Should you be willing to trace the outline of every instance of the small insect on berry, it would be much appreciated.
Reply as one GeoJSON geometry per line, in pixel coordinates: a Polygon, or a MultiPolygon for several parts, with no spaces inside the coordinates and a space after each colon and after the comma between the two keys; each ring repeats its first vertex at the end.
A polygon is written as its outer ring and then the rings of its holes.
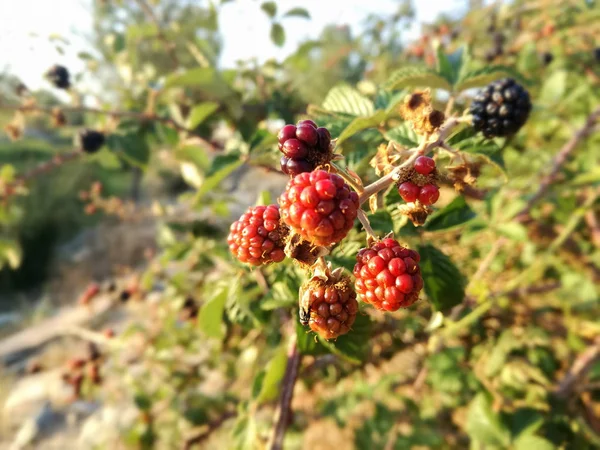
{"type": "Polygon", "coordinates": [[[95,130],[88,129],[84,129],[79,132],[75,137],[75,145],[82,150],[87,153],[91,154],[96,152],[103,146],[105,141],[105,137],[103,133],[95,130]]]}
{"type": "Polygon", "coordinates": [[[418,300],[419,293],[423,286],[423,281],[418,264],[420,257],[417,252],[403,247],[395,240],[391,238],[387,238],[359,251],[356,258],[357,262],[353,271],[356,278],[355,285],[356,291],[362,300],[380,310],[393,311],[410,306],[418,300]]]}
{"type": "Polygon", "coordinates": [[[436,165],[435,161],[431,158],[427,156],[420,156],[415,160],[414,168],[416,172],[422,175],[428,175],[436,169],[436,165]]]}

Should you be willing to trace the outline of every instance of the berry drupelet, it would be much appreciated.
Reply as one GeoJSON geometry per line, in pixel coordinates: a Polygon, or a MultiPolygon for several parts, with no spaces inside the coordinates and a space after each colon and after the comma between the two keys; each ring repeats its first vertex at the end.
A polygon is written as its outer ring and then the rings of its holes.
{"type": "Polygon", "coordinates": [[[281,227],[279,209],[277,205],[250,207],[238,220],[231,225],[227,240],[231,253],[241,262],[256,266],[276,262],[281,262],[285,257],[284,249],[285,227],[281,227]]]}
{"type": "Polygon", "coordinates": [[[78,133],[75,137],[75,145],[82,150],[87,153],[95,153],[103,146],[105,141],[105,137],[103,133],[95,130],[88,129],[84,129],[78,133]]]}
{"type": "Polygon", "coordinates": [[[423,282],[418,264],[420,257],[417,252],[403,247],[395,240],[391,238],[387,238],[375,243],[368,248],[361,249],[357,255],[357,262],[353,271],[356,278],[355,287],[357,292],[362,300],[380,310],[395,311],[401,308],[410,306],[417,301],[420,292],[423,286],[423,282]]]}
{"type": "Polygon", "coordinates": [[[476,131],[481,131],[488,138],[514,135],[526,122],[532,107],[528,92],[511,78],[505,78],[491,83],[476,95],[470,109],[470,113],[473,117],[473,125],[476,131]]]}
{"type": "Polygon", "coordinates": [[[351,279],[340,271],[336,270],[333,274],[325,279],[315,276],[301,289],[300,304],[300,321],[304,326],[308,325],[311,329],[325,339],[333,339],[349,332],[355,320],[358,310],[358,303],[356,299],[356,293],[352,287],[351,279]]]}
{"type": "Polygon", "coordinates": [[[310,120],[304,120],[295,125],[287,125],[282,128],[278,135],[279,149],[283,154],[280,161],[282,171],[290,176],[294,176],[304,172],[310,172],[317,167],[330,161],[332,156],[332,153],[330,148],[331,138],[329,131],[325,128],[321,127],[317,127],[316,123],[310,120]]]}
{"type": "Polygon", "coordinates": [[[352,227],[357,216],[357,210],[360,208],[358,194],[352,190],[339,175],[329,173],[323,170],[318,170],[308,173],[301,173],[288,182],[286,189],[279,199],[282,220],[296,233],[310,243],[320,246],[328,246],[340,242],[352,227]]]}
{"type": "Polygon", "coordinates": [[[62,89],[67,89],[71,86],[70,79],[70,75],[67,69],[63,66],[58,65],[54,65],[47,71],[46,76],[51,83],[56,87],[62,89]]]}

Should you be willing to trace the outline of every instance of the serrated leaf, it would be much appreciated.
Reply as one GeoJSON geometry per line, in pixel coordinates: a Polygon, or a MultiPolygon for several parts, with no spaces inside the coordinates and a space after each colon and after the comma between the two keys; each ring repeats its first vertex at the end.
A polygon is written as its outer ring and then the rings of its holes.
{"type": "Polygon", "coordinates": [[[419,264],[421,269],[421,275],[424,281],[424,289],[429,299],[434,306],[436,310],[444,311],[459,304],[463,301],[465,294],[465,280],[462,274],[454,264],[449,257],[430,244],[417,247],[421,260],[419,264]]]}
{"type": "Polygon", "coordinates": [[[448,81],[451,87],[457,82],[464,65],[467,61],[468,57],[468,53],[465,46],[457,49],[452,53],[446,54],[442,46],[438,45],[436,48],[436,66],[438,74],[448,81]]]}
{"type": "Polygon", "coordinates": [[[531,435],[525,435],[525,436],[518,438],[514,443],[512,448],[515,450],[555,450],[556,448],[553,443],[543,438],[537,436],[531,435]]]}
{"type": "Polygon", "coordinates": [[[268,18],[272,18],[276,15],[277,11],[277,7],[276,2],[272,1],[268,1],[261,4],[261,9],[270,17],[268,18]]]}
{"type": "Polygon", "coordinates": [[[373,102],[361,94],[355,89],[348,85],[339,85],[332,88],[328,93],[324,101],[322,106],[326,111],[344,113],[360,117],[370,117],[375,113],[373,102]]]}
{"type": "Polygon", "coordinates": [[[529,85],[531,83],[512,67],[500,65],[493,65],[470,71],[462,75],[456,86],[456,91],[459,92],[468,89],[485,86],[493,81],[506,77],[511,77],[523,84],[529,85]]]}
{"type": "Polygon", "coordinates": [[[271,27],[271,29],[270,36],[273,43],[279,47],[283,46],[285,42],[285,31],[281,24],[277,23],[273,23],[271,27]]]}
{"type": "Polygon", "coordinates": [[[199,125],[208,117],[212,114],[219,108],[219,104],[215,102],[203,102],[192,109],[189,116],[187,120],[187,124],[188,128],[193,129],[199,125]]]}
{"type": "Polygon", "coordinates": [[[385,83],[385,88],[389,90],[398,89],[406,87],[422,87],[439,88],[447,90],[451,90],[451,86],[448,81],[432,70],[426,67],[418,66],[406,66],[393,72],[385,83]]]}
{"type": "Polygon", "coordinates": [[[304,8],[298,7],[288,10],[284,15],[284,17],[299,17],[303,18],[310,19],[310,15],[308,11],[304,8]]]}
{"type": "Polygon", "coordinates": [[[222,339],[225,333],[225,328],[223,325],[223,314],[229,291],[226,287],[221,287],[216,294],[205,303],[203,305],[198,315],[198,327],[206,336],[219,339],[222,339]]]}
{"type": "Polygon", "coordinates": [[[396,142],[401,145],[410,148],[418,146],[419,139],[409,122],[404,122],[403,124],[395,128],[389,130],[383,135],[387,139],[396,142]]]}
{"type": "Polygon", "coordinates": [[[336,143],[338,146],[346,140],[350,138],[359,132],[368,128],[373,128],[378,126],[381,122],[385,120],[387,114],[383,111],[377,111],[375,114],[369,117],[359,117],[353,120],[342,132],[339,136],[336,143]]]}
{"type": "Polygon", "coordinates": [[[466,429],[469,437],[476,440],[485,445],[507,448],[510,441],[510,433],[506,426],[501,422],[500,418],[492,409],[491,401],[486,394],[482,392],[476,395],[469,407],[467,415],[466,429]]]}
{"type": "Polygon", "coordinates": [[[449,229],[463,224],[476,217],[476,213],[471,209],[462,196],[458,196],[449,204],[447,206],[431,215],[423,228],[428,231],[436,231],[449,229]]]}

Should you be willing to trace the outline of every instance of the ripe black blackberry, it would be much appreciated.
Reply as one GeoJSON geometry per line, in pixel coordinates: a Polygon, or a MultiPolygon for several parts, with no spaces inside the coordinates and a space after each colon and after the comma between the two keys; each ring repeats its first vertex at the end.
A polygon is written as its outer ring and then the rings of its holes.
{"type": "Polygon", "coordinates": [[[475,130],[483,132],[484,136],[488,138],[513,135],[523,126],[529,115],[532,106],[528,92],[511,78],[505,78],[493,82],[477,94],[472,103],[470,109],[475,130]]]}
{"type": "Polygon", "coordinates": [[[68,70],[63,66],[55,65],[50,68],[46,74],[46,76],[53,85],[58,88],[63,89],[68,89],[71,84],[69,79],[70,77],[68,70]]]}
{"type": "Polygon", "coordinates": [[[317,127],[316,123],[310,120],[304,120],[295,125],[287,125],[282,128],[278,135],[279,149],[283,154],[280,162],[282,171],[287,174],[293,177],[304,172],[311,172],[317,167],[330,161],[332,156],[331,145],[331,136],[328,130],[323,127],[317,127]]]}
{"type": "Polygon", "coordinates": [[[75,145],[82,150],[87,153],[94,153],[98,151],[104,144],[105,138],[104,134],[95,130],[88,129],[84,129],[78,133],[75,137],[75,145]]]}

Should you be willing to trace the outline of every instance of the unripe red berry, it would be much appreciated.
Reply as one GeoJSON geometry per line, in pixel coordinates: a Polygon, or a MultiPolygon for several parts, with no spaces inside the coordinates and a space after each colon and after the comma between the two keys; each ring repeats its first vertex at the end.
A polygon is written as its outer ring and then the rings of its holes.
{"type": "Polygon", "coordinates": [[[327,128],[321,127],[320,127],[316,129],[319,137],[318,142],[319,146],[322,151],[327,151],[329,148],[331,141],[331,136],[327,128]]]}
{"type": "Polygon", "coordinates": [[[327,163],[331,160],[332,154],[329,148],[330,147],[331,137],[327,129],[323,128],[317,128],[316,124],[310,120],[303,120],[296,125],[287,125],[282,128],[278,134],[278,148],[284,155],[280,162],[282,171],[292,177],[304,172],[311,172],[317,167],[327,163]]]}
{"type": "Polygon", "coordinates": [[[281,144],[285,143],[288,139],[292,139],[296,137],[296,126],[294,125],[290,124],[286,125],[279,131],[278,136],[278,142],[281,144]]]}
{"type": "Polygon", "coordinates": [[[235,222],[230,226],[230,233],[227,239],[231,253],[242,262],[254,265],[268,264],[274,262],[280,262],[285,258],[284,247],[284,240],[286,229],[280,223],[279,209],[277,205],[261,206],[251,207],[235,222]]]}
{"type": "Polygon", "coordinates": [[[315,129],[318,127],[316,123],[314,121],[307,119],[303,120],[302,120],[297,123],[297,126],[304,125],[302,124],[307,124],[312,125],[315,129]]]}
{"type": "Polygon", "coordinates": [[[333,339],[348,332],[354,323],[358,310],[358,303],[356,299],[356,295],[349,277],[343,275],[341,271],[336,270],[325,279],[315,276],[302,287],[300,299],[300,320],[303,325],[308,325],[315,332],[325,339],[333,339]]]}
{"type": "Polygon", "coordinates": [[[289,158],[297,159],[301,159],[305,158],[308,154],[309,150],[305,143],[296,138],[286,140],[282,147],[282,151],[285,156],[289,158]]]}
{"type": "Polygon", "coordinates": [[[301,173],[310,172],[315,168],[309,162],[303,159],[289,159],[286,164],[286,173],[292,176],[295,176],[301,173]]]}
{"type": "Polygon", "coordinates": [[[305,123],[298,126],[296,130],[296,138],[305,143],[311,147],[315,147],[318,143],[319,136],[315,127],[307,123],[305,123]]]}
{"type": "Polygon", "coordinates": [[[414,166],[415,171],[420,174],[424,175],[428,175],[435,170],[436,166],[435,161],[431,158],[427,156],[419,156],[416,160],[414,166]]]}
{"type": "Polygon", "coordinates": [[[419,201],[424,205],[431,205],[435,203],[439,198],[439,189],[435,185],[431,184],[427,184],[421,188],[418,197],[419,201]]]}
{"type": "Polygon", "coordinates": [[[399,194],[405,202],[410,203],[416,201],[419,195],[420,189],[417,185],[409,181],[401,183],[398,189],[399,194]]]}
{"type": "Polygon", "coordinates": [[[357,262],[353,271],[356,278],[355,287],[358,294],[362,300],[373,305],[376,309],[391,311],[410,306],[418,299],[419,293],[423,286],[423,282],[418,264],[420,258],[417,252],[403,247],[395,240],[390,237],[374,244],[370,247],[361,249],[357,255],[357,262]]]}
{"type": "Polygon", "coordinates": [[[321,246],[328,246],[341,241],[352,227],[359,207],[358,194],[350,189],[341,177],[335,174],[331,174],[323,170],[317,170],[310,173],[302,173],[298,175],[289,182],[285,192],[279,197],[279,204],[281,208],[281,216],[284,222],[303,238],[313,244],[321,246]]]}

